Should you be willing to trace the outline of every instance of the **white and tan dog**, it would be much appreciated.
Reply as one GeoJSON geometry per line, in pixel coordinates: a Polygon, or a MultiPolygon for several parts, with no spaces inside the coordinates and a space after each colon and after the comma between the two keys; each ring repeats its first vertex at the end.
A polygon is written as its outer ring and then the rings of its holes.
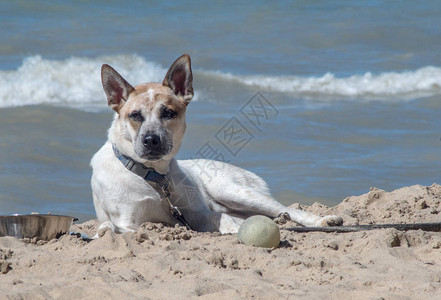
{"type": "Polygon", "coordinates": [[[342,218],[335,216],[319,217],[304,211],[285,207],[271,197],[266,183],[255,174],[223,162],[200,160],[188,160],[178,161],[174,159],[180,147],[186,127],[185,116],[186,109],[193,96],[191,63],[189,55],[183,55],[174,62],[162,83],[146,83],[133,87],[120,75],[108,65],[102,66],[102,84],[108,100],[108,104],[116,113],[108,134],[108,141],[93,157],[91,163],[93,173],[91,182],[96,213],[102,228],[110,227],[114,232],[134,231],[144,222],[160,222],[172,226],[180,222],[197,231],[219,231],[223,233],[233,233],[237,232],[243,220],[250,216],[259,214],[274,218],[282,215],[304,226],[319,226],[342,225],[342,218]],[[212,173],[210,177],[201,176],[201,166],[206,166],[204,172],[212,173]]]}

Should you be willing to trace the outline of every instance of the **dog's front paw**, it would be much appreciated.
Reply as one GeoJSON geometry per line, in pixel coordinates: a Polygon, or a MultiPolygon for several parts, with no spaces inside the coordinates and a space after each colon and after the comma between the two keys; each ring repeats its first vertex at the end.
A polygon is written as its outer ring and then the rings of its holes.
{"type": "Polygon", "coordinates": [[[326,216],[318,220],[315,225],[320,227],[337,226],[341,226],[343,223],[343,218],[338,216],[332,215],[328,215],[330,216],[326,216]]]}
{"type": "Polygon", "coordinates": [[[115,226],[109,221],[105,221],[107,222],[103,222],[99,227],[97,232],[93,237],[92,239],[95,239],[103,237],[106,233],[108,231],[115,232],[115,226]]]}
{"type": "Polygon", "coordinates": [[[226,214],[222,213],[220,220],[219,228],[218,228],[220,233],[223,234],[228,234],[233,233],[231,234],[237,233],[240,227],[240,224],[236,223],[236,221],[230,216],[226,214]]]}

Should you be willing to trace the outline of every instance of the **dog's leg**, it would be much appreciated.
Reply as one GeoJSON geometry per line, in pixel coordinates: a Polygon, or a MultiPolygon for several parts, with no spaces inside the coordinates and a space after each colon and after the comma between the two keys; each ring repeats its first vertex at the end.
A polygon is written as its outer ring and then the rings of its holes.
{"type": "Polygon", "coordinates": [[[343,224],[343,220],[341,217],[333,215],[324,216],[324,217],[317,216],[308,212],[302,210],[290,208],[286,208],[286,212],[289,213],[291,219],[300,225],[310,227],[317,226],[321,227],[326,226],[339,226],[343,224]]]}
{"type": "Polygon", "coordinates": [[[224,187],[217,186],[216,190],[211,190],[212,195],[216,202],[227,208],[227,213],[232,213],[236,215],[241,215],[245,217],[252,215],[264,215],[273,218],[277,217],[284,213],[288,213],[292,221],[293,221],[303,226],[338,226],[342,224],[343,220],[341,217],[330,215],[323,217],[317,216],[311,213],[302,210],[286,207],[273,199],[266,188],[266,184],[262,181],[264,185],[252,187],[239,185],[230,182],[224,187]]]}
{"type": "Polygon", "coordinates": [[[236,213],[246,212],[256,216],[258,214],[267,216],[273,218],[275,218],[284,213],[288,213],[291,220],[303,226],[336,226],[340,225],[344,222],[341,217],[331,215],[323,217],[317,216],[311,213],[302,210],[286,207],[271,197],[251,190],[244,191],[238,191],[235,195],[231,195],[228,200],[222,201],[222,205],[224,205],[236,213]]]}
{"type": "Polygon", "coordinates": [[[240,227],[241,223],[243,223],[243,219],[242,222],[238,222],[237,220],[230,216],[224,213],[223,212],[220,216],[219,225],[219,232],[223,234],[233,233],[237,233],[240,227]]]}
{"type": "Polygon", "coordinates": [[[271,196],[267,185],[263,179],[253,173],[223,162],[204,160],[190,160],[186,161],[180,161],[180,165],[188,169],[194,173],[199,174],[202,166],[211,166],[204,168],[204,171],[210,174],[210,179],[203,176],[199,177],[203,184],[203,188],[209,198],[213,203],[212,207],[213,211],[230,214],[244,218],[254,215],[264,215],[273,218],[275,218],[284,213],[289,213],[290,219],[303,226],[325,226],[342,225],[343,219],[337,216],[329,216],[321,217],[305,211],[286,207],[275,200],[271,196]]]}
{"type": "Polygon", "coordinates": [[[126,226],[122,225],[117,226],[113,223],[110,221],[103,221],[105,222],[101,223],[97,231],[97,232],[93,237],[93,239],[100,238],[109,230],[116,233],[123,233],[128,232],[135,231],[137,226],[131,225],[126,226]]]}
{"type": "Polygon", "coordinates": [[[111,230],[109,231],[115,232],[116,230],[115,226],[110,221],[106,221],[102,223],[101,223],[98,229],[96,234],[92,237],[92,239],[96,239],[102,237],[107,232],[105,231],[111,230]]]}

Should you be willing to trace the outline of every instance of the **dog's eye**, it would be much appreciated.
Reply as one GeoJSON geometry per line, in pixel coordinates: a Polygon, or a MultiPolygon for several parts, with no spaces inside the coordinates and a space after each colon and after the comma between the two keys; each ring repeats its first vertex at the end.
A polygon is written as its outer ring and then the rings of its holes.
{"type": "Polygon", "coordinates": [[[142,115],[140,111],[134,111],[129,114],[129,118],[130,118],[135,121],[138,122],[142,122],[144,121],[144,117],[142,115]]]}
{"type": "Polygon", "coordinates": [[[164,106],[161,110],[161,118],[166,119],[171,119],[175,117],[177,113],[177,112],[164,106]]]}

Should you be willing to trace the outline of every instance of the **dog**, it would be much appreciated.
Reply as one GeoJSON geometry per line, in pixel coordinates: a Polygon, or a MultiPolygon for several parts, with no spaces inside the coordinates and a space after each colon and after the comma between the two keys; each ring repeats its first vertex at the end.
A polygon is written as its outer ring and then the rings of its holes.
{"type": "Polygon", "coordinates": [[[194,94],[192,84],[193,79],[190,56],[185,53],[171,65],[162,83],[146,83],[133,87],[109,65],[103,65],[101,71],[102,84],[110,107],[115,111],[113,122],[108,132],[108,140],[91,160],[92,174],[91,183],[96,214],[101,224],[99,229],[108,228],[117,233],[135,231],[143,222],[157,222],[172,226],[179,224],[184,225],[193,230],[204,232],[237,233],[240,226],[245,219],[253,215],[263,215],[273,218],[290,219],[303,226],[338,226],[344,222],[341,217],[331,215],[320,217],[305,211],[286,207],[273,199],[264,180],[253,173],[224,162],[199,159],[177,161],[174,157],[178,152],[186,130],[185,112],[194,94]],[[200,167],[210,176],[203,176],[200,167]]]}

